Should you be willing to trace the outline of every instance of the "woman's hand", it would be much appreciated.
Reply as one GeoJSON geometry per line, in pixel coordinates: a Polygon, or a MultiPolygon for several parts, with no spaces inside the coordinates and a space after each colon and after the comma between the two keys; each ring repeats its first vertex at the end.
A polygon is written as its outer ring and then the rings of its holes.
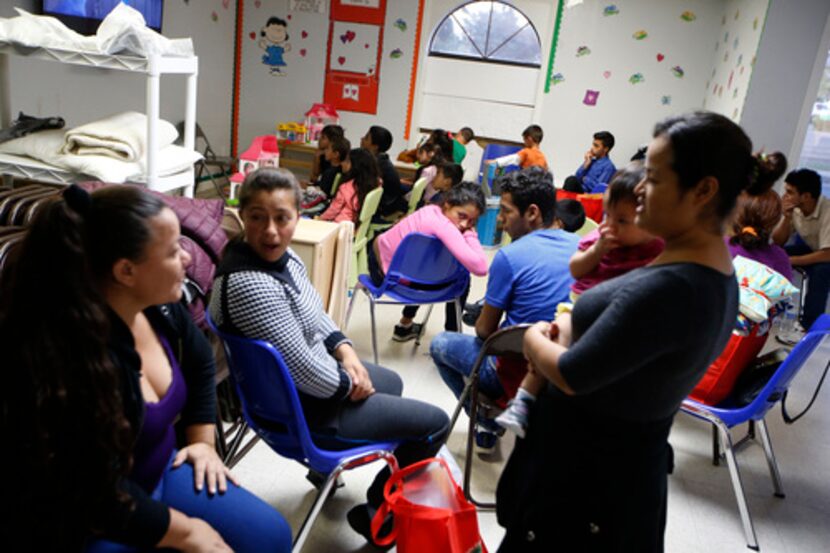
{"type": "MultiPolygon", "coordinates": [[[[525,333],[523,341],[523,352],[525,359],[532,363],[533,363],[532,355],[534,354],[534,349],[533,345],[536,339],[541,336],[546,340],[551,340],[551,323],[540,321],[528,328],[525,333]]],[[[558,329],[554,329],[554,332],[558,332],[558,329]]]]}
{"type": "Polygon", "coordinates": [[[170,524],[167,531],[156,547],[174,549],[188,553],[223,553],[232,552],[231,548],[226,544],[220,534],[206,522],[201,519],[188,517],[181,512],[170,508],[170,524]]]}
{"type": "Polygon", "coordinates": [[[207,479],[208,493],[212,495],[218,490],[220,494],[227,490],[227,479],[238,485],[237,480],[219,457],[213,446],[199,441],[180,450],[173,461],[172,468],[180,467],[186,461],[193,465],[194,479],[194,484],[197,491],[201,491],[207,479]]]}
{"type": "Polygon", "coordinates": [[[559,344],[566,347],[570,347],[572,340],[572,315],[568,312],[558,313],[553,324],[557,329],[557,336],[555,337],[551,334],[551,339],[556,341],[559,344]]]}
{"type": "Polygon", "coordinates": [[[342,344],[335,352],[335,356],[339,359],[344,369],[350,377],[352,381],[352,390],[349,396],[352,401],[360,401],[376,393],[367,370],[360,360],[353,348],[347,344],[342,344]]]}

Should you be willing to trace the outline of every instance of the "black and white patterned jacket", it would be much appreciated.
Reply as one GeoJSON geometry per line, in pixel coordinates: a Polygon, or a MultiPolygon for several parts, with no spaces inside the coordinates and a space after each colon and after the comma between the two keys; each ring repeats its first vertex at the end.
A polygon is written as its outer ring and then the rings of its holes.
{"type": "Polygon", "coordinates": [[[322,300],[310,281],[302,260],[290,249],[276,262],[270,263],[261,259],[248,244],[240,239],[227,244],[222,262],[217,269],[209,308],[212,319],[222,329],[232,333],[269,342],[281,353],[299,391],[314,397],[337,399],[345,397],[351,390],[351,379],[333,356],[334,350],[343,343],[351,343],[324,311],[322,300]]]}

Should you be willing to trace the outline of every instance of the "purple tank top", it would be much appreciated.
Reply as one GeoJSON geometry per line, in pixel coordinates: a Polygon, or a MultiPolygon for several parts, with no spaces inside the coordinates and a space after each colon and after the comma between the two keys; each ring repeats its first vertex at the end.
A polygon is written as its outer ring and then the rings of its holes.
{"type": "Polygon", "coordinates": [[[132,479],[144,488],[148,493],[153,491],[158,484],[176,445],[176,438],[173,424],[183,409],[186,401],[187,393],[186,384],[178,364],[167,340],[161,334],[157,334],[171,365],[172,371],[172,381],[165,395],[156,403],[144,403],[144,418],[133,453],[134,462],[132,473],[132,479]]]}

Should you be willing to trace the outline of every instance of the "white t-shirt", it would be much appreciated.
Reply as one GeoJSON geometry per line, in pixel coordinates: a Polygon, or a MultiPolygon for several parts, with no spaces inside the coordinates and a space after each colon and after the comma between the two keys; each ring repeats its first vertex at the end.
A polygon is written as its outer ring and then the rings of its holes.
{"type": "Polygon", "coordinates": [[[793,226],[795,230],[812,250],[816,251],[830,247],[830,199],[824,196],[820,196],[815,209],[809,216],[805,216],[799,207],[793,210],[793,226]]]}

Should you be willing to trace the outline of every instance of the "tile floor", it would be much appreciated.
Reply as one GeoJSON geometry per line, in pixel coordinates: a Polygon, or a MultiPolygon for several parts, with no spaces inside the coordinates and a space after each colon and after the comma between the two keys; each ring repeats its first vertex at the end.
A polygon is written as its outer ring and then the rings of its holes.
{"type": "MultiPolygon", "coordinates": [[[[777,457],[787,498],[774,498],[762,448],[754,444],[739,452],[738,461],[761,550],[766,553],[830,553],[830,386],[825,386],[809,414],[791,427],[784,424],[777,408],[768,415],[768,425],[777,457]]],[[[711,435],[708,425],[679,413],[670,437],[676,456],[675,474],[670,477],[669,511],[665,550],[672,553],[748,552],[726,464],[716,467],[711,464],[711,435]]],[[[432,336],[443,330],[443,309],[435,309],[421,346],[416,349],[413,341],[401,345],[388,339],[400,312],[393,306],[378,306],[380,363],[400,372],[405,384],[405,395],[430,402],[452,413],[456,402],[429,359],[427,347],[432,336]]],[[[281,458],[261,442],[233,469],[245,486],[281,511],[296,533],[314,498],[315,491],[305,479],[305,469],[298,464],[281,458]]],[[[345,485],[326,503],[303,550],[307,552],[370,551],[375,550],[349,528],[344,515],[355,504],[364,501],[364,493],[379,465],[368,465],[344,475],[345,485]]],[[[492,498],[500,472],[514,442],[507,436],[488,462],[476,458],[474,465],[474,495],[481,500],[492,498]]],[[[363,358],[372,359],[367,300],[359,296],[348,331],[363,358]]],[[[809,400],[824,364],[804,370],[793,384],[790,396],[791,412],[797,412],[809,400]]],[[[503,534],[492,512],[478,514],[483,539],[491,551],[496,550],[503,534]]],[[[459,463],[463,463],[467,420],[462,414],[447,445],[459,463]]],[[[475,277],[470,298],[482,297],[486,281],[475,277]]]]}

